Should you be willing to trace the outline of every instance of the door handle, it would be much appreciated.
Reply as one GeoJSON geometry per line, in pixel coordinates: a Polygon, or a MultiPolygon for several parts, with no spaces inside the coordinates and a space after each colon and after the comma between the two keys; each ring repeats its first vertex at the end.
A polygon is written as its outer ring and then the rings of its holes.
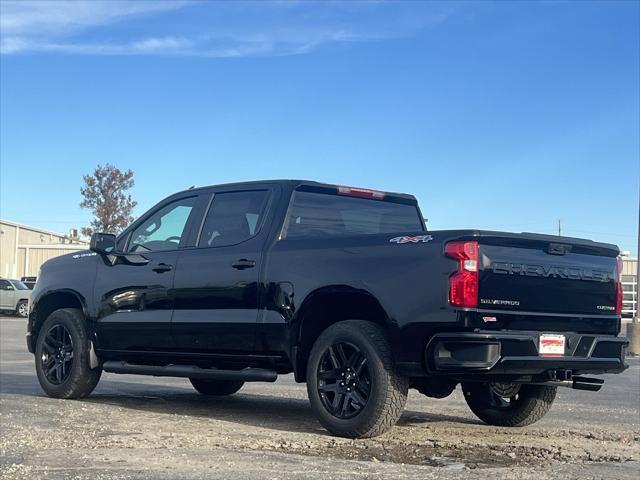
{"type": "Polygon", "coordinates": [[[172,270],[173,266],[168,264],[162,263],[160,263],[151,269],[157,273],[162,273],[167,272],[172,270]]]}
{"type": "Polygon", "coordinates": [[[252,260],[244,259],[240,259],[232,263],[232,267],[236,269],[241,270],[252,268],[255,266],[256,262],[252,260]]]}

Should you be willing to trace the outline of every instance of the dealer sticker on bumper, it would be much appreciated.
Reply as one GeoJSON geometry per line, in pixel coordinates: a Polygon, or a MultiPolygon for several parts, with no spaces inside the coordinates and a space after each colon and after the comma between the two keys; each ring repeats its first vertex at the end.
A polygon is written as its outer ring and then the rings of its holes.
{"type": "Polygon", "coordinates": [[[539,340],[539,354],[543,356],[563,356],[565,353],[565,336],[556,334],[541,334],[539,340]]]}

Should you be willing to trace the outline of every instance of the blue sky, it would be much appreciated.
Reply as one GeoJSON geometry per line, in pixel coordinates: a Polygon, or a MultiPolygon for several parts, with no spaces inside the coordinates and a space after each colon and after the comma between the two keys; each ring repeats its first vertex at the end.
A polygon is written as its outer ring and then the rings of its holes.
{"type": "Polygon", "coordinates": [[[416,194],[432,229],[464,227],[554,233],[561,218],[565,234],[615,243],[636,252],[640,164],[639,39],[640,3],[634,1],[602,2],[284,2],[1,2],[0,7],[0,213],[1,217],[62,232],[89,224],[90,212],[79,209],[82,175],[107,162],[135,171],[137,216],[168,194],[195,185],[264,178],[302,178],[416,194]]]}

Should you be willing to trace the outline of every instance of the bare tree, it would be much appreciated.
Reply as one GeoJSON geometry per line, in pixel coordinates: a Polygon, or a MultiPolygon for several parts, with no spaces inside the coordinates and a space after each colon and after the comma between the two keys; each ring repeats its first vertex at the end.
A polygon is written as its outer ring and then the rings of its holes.
{"type": "Polygon", "coordinates": [[[92,175],[83,175],[84,185],[80,190],[84,198],[80,204],[81,208],[89,209],[93,211],[94,218],[90,227],[82,228],[82,234],[88,236],[95,232],[105,232],[117,234],[133,221],[132,210],[137,204],[127,191],[134,186],[133,171],[129,170],[123,171],[110,164],[98,165],[92,175]]]}

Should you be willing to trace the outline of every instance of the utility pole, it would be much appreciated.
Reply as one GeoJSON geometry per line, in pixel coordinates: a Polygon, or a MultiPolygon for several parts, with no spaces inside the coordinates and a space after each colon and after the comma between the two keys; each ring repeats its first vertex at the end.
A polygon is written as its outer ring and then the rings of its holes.
{"type": "MultiPolygon", "coordinates": [[[[640,193],[639,191],[638,226],[638,243],[637,247],[636,270],[636,277],[635,300],[636,300],[635,307],[635,313],[633,321],[636,325],[640,323],[640,193]]],[[[638,328],[636,326],[636,331],[638,328]]]]}
{"type": "Polygon", "coordinates": [[[561,233],[561,219],[558,219],[558,236],[562,236],[561,233]]]}
{"type": "Polygon", "coordinates": [[[639,193],[638,216],[638,249],[636,263],[636,275],[635,314],[632,322],[627,325],[627,330],[626,335],[629,340],[629,352],[636,355],[640,355],[640,277],[640,191],[639,193]]]}

